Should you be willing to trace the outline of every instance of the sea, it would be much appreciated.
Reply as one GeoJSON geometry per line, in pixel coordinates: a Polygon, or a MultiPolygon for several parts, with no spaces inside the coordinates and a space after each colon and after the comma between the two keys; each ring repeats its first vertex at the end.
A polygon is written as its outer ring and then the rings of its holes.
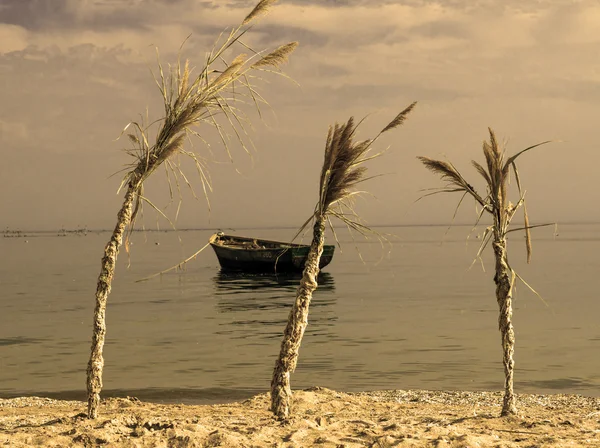
{"type": "MultiPolygon", "coordinates": [[[[400,389],[502,391],[504,378],[491,246],[484,249],[481,259],[477,259],[484,229],[457,225],[373,227],[383,239],[368,238],[339,229],[327,235],[327,243],[337,245],[332,263],[322,270],[310,309],[309,324],[302,343],[298,365],[291,378],[293,388],[326,387],[341,391],[400,389]]],[[[142,281],[137,281],[178,264],[205,246],[214,230],[134,232],[128,252],[122,247],[108,303],[103,396],[134,396],[147,401],[175,403],[216,403],[240,400],[268,390],[275,360],[300,277],[287,275],[247,275],[221,272],[216,256],[208,246],[182,268],[142,281]]],[[[85,399],[86,369],[90,349],[96,284],[104,247],[111,235],[106,231],[34,232],[0,237],[0,398],[30,395],[69,399],[85,399]]],[[[533,258],[528,266],[523,234],[511,232],[508,247],[510,264],[523,280],[516,281],[513,316],[516,338],[514,382],[516,393],[600,395],[600,304],[597,281],[600,274],[600,224],[564,224],[533,230],[533,258]]],[[[228,229],[231,234],[288,241],[295,235],[295,229],[228,229]]]]}

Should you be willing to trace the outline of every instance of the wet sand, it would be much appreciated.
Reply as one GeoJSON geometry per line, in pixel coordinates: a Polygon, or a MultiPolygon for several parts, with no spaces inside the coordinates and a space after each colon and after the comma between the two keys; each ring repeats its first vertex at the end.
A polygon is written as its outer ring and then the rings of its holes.
{"type": "Polygon", "coordinates": [[[170,405],[146,403],[134,398],[114,398],[103,401],[99,418],[93,421],[85,418],[85,403],[77,401],[63,401],[37,397],[0,399],[0,446],[21,447],[39,446],[50,447],[218,447],[364,447],[600,447],[600,398],[591,398],[575,395],[518,395],[519,416],[500,418],[502,394],[497,392],[385,391],[358,393],[344,393],[322,388],[294,392],[293,417],[287,422],[277,421],[268,410],[269,394],[261,394],[242,402],[208,406],[170,405]]]}

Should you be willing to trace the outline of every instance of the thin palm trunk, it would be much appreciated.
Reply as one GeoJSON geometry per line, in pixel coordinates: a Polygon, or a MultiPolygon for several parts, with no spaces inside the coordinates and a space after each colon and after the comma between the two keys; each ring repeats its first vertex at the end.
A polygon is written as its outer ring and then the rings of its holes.
{"type": "Polygon", "coordinates": [[[290,376],[296,367],[303,335],[308,324],[309,308],[313,293],[317,287],[317,278],[319,271],[319,265],[324,246],[325,218],[322,214],[316,219],[313,229],[313,238],[300,285],[297,290],[296,299],[289,316],[282,343],[279,356],[275,364],[271,385],[271,410],[279,419],[285,419],[289,417],[292,394],[290,383],[290,376]]]}
{"type": "Polygon", "coordinates": [[[369,155],[370,148],[380,135],[401,125],[416,103],[412,103],[395,117],[374,139],[357,142],[352,141],[357,129],[352,117],[344,124],[329,127],[319,185],[319,199],[311,216],[301,228],[298,234],[302,232],[310,222],[314,222],[312,243],[296,298],[288,319],[279,355],[276,362],[271,383],[271,410],[280,420],[289,418],[292,394],[290,384],[290,376],[296,367],[303,335],[308,324],[308,315],[312,294],[317,287],[317,277],[324,244],[325,223],[333,216],[342,220],[348,227],[364,233],[368,228],[360,222],[350,203],[355,195],[360,194],[353,189],[363,181],[366,169],[363,165],[366,161],[377,157],[381,154],[369,155]],[[347,216],[356,217],[355,221],[347,216]]]}
{"type": "Polygon", "coordinates": [[[94,314],[93,331],[91,353],[87,369],[88,413],[88,418],[96,419],[100,402],[100,394],[102,387],[102,376],[104,363],[103,350],[106,332],[106,311],[107,299],[111,289],[111,285],[115,270],[118,252],[122,242],[125,230],[131,221],[133,207],[139,184],[130,181],[121,209],[118,213],[117,223],[110,239],[105,248],[100,274],[98,278],[96,294],[96,302],[94,314]]]}
{"type": "Polygon", "coordinates": [[[506,238],[502,235],[498,235],[495,239],[493,246],[495,257],[495,265],[496,273],[494,279],[496,286],[496,296],[499,308],[499,328],[502,337],[503,361],[505,376],[505,393],[503,401],[502,416],[513,415],[517,414],[516,401],[513,388],[514,360],[515,336],[512,321],[512,293],[514,281],[514,274],[508,265],[506,242],[506,238]]]}
{"type": "Polygon", "coordinates": [[[528,264],[531,257],[530,229],[537,226],[530,226],[519,174],[515,161],[519,156],[532,149],[549,142],[547,141],[530,146],[507,158],[504,149],[499,147],[494,132],[489,128],[490,142],[484,141],[483,150],[487,166],[486,168],[475,161],[471,163],[486,182],[487,195],[481,197],[455,167],[449,162],[431,159],[427,157],[418,157],[428,169],[438,174],[448,182],[447,186],[431,194],[447,192],[460,192],[464,195],[470,194],[483,208],[478,218],[477,223],[485,211],[493,216],[493,225],[487,228],[478,254],[478,258],[488,242],[492,242],[495,258],[495,272],[496,296],[499,309],[498,323],[502,338],[503,362],[505,377],[505,391],[501,416],[517,415],[516,400],[513,388],[515,336],[512,321],[512,295],[516,274],[508,264],[506,235],[517,208],[524,206],[524,228],[514,230],[525,230],[525,238],[528,264]],[[515,206],[508,199],[508,184],[511,167],[514,173],[520,198],[515,206]]]}
{"type": "Polygon", "coordinates": [[[88,418],[96,418],[98,414],[104,362],[103,351],[106,332],[106,308],[119,250],[126,228],[133,229],[137,213],[145,201],[166,218],[164,214],[143,196],[143,183],[162,165],[166,168],[170,191],[172,174],[179,190],[179,177],[183,178],[196,196],[191,185],[177,163],[171,163],[170,159],[176,154],[188,156],[193,160],[200,176],[205,194],[211,189],[210,182],[204,171],[205,166],[201,158],[193,151],[184,151],[184,143],[190,134],[202,137],[192,128],[200,124],[208,124],[216,127],[228,154],[229,149],[225,135],[214,117],[220,114],[224,115],[244,148],[244,140],[242,136],[247,134],[243,123],[247,121],[243,113],[234,106],[245,95],[250,95],[260,113],[259,104],[266,102],[251,83],[249,73],[255,70],[273,72],[281,66],[297,46],[297,42],[290,42],[268,53],[260,51],[249,57],[245,54],[240,54],[229,63],[222,56],[236,44],[249,48],[240,40],[251,27],[250,23],[267,12],[276,0],[260,0],[240,25],[232,29],[230,33],[218,38],[213,48],[208,54],[204,67],[195,79],[190,79],[189,61],[182,65],[179,61],[165,76],[162,66],[159,62],[160,79],[155,79],[164,101],[165,116],[151,124],[131,122],[124,128],[123,133],[129,128],[134,129],[128,134],[132,147],[124,150],[136,160],[129,165],[119,190],[126,185],[127,189],[114,231],[105,249],[97,285],[91,353],[87,369],[88,418]],[[155,142],[150,144],[150,130],[154,124],[159,125],[155,142]],[[240,90],[237,86],[244,87],[245,94],[239,95],[240,90]],[[216,64],[224,63],[223,69],[217,69],[216,64]]]}

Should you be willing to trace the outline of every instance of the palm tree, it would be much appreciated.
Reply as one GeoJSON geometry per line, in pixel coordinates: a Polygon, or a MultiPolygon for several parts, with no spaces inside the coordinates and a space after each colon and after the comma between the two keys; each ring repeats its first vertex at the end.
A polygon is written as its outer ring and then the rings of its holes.
{"type": "Polygon", "coordinates": [[[355,191],[354,187],[365,179],[366,168],[361,164],[382,154],[368,155],[373,144],[381,134],[401,125],[416,103],[412,103],[392,120],[374,139],[356,142],[353,141],[357,128],[352,117],[347,123],[329,128],[325,149],[325,155],[320,178],[319,199],[312,215],[299,230],[298,235],[314,220],[313,237],[300,285],[297,290],[295,302],[289,315],[279,355],[275,365],[271,383],[271,410],[279,419],[287,419],[290,414],[291,397],[290,376],[296,367],[302,338],[308,323],[309,308],[313,293],[317,287],[317,278],[325,237],[325,226],[332,216],[340,219],[352,229],[363,233],[368,228],[355,219],[357,217],[348,201],[359,192],[355,191]]]}
{"type": "Polygon", "coordinates": [[[512,297],[515,278],[520,276],[509,265],[507,253],[507,233],[524,229],[526,238],[527,262],[531,262],[531,244],[530,229],[541,226],[530,226],[525,201],[524,193],[515,161],[522,154],[538,146],[548,143],[548,141],[537,144],[524,149],[506,159],[505,149],[499,147],[494,132],[489,128],[490,142],[484,141],[483,150],[487,166],[487,170],[476,161],[472,161],[473,166],[485,180],[487,192],[485,196],[481,196],[465,179],[452,163],[423,157],[417,157],[425,166],[436,174],[440,174],[442,179],[448,182],[446,186],[430,194],[449,192],[462,192],[463,196],[458,207],[466,195],[471,195],[481,208],[476,225],[486,211],[493,216],[493,224],[486,228],[478,254],[478,258],[491,240],[495,258],[495,272],[496,296],[499,309],[499,329],[502,336],[503,358],[505,377],[505,391],[501,416],[513,415],[517,412],[513,386],[515,336],[512,321],[512,297]],[[508,200],[508,183],[512,167],[520,197],[515,205],[508,200]],[[508,230],[517,209],[522,206],[524,211],[524,227],[508,230]]]}
{"type": "Polygon", "coordinates": [[[248,97],[257,105],[264,100],[252,83],[250,72],[264,71],[273,72],[285,61],[296,46],[296,42],[286,44],[269,53],[255,52],[249,57],[242,53],[221,69],[215,66],[224,61],[225,53],[238,43],[249,49],[240,39],[248,31],[250,23],[265,12],[277,0],[261,0],[239,26],[233,29],[222,43],[217,42],[207,57],[203,68],[195,79],[190,80],[190,68],[187,60],[183,66],[179,63],[165,76],[159,62],[160,80],[156,80],[164,100],[165,114],[160,122],[155,142],[150,145],[149,126],[143,123],[130,123],[123,132],[133,125],[134,132],[128,135],[134,147],[125,151],[134,157],[134,161],[128,168],[121,186],[126,188],[124,201],[117,215],[117,223],[105,249],[97,285],[91,353],[87,369],[88,418],[97,418],[102,385],[103,349],[106,331],[105,313],[118,254],[126,229],[132,230],[139,210],[145,202],[162,214],[143,194],[143,184],[163,164],[169,179],[169,172],[174,176],[179,187],[178,175],[182,177],[189,186],[188,180],[172,160],[174,155],[181,154],[191,158],[198,169],[205,193],[210,186],[202,159],[194,152],[184,150],[185,139],[191,134],[203,138],[192,129],[195,125],[208,124],[216,127],[228,152],[227,136],[214,117],[220,114],[224,115],[243,145],[241,138],[245,117],[235,104],[240,100],[248,97]]]}

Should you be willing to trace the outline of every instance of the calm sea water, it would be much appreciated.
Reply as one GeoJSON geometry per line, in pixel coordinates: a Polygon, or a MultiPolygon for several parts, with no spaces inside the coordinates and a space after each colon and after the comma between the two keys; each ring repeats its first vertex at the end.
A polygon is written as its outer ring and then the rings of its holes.
{"type": "MultiPolygon", "coordinates": [[[[469,269],[479,245],[475,233],[466,241],[470,228],[456,226],[444,237],[445,227],[404,227],[377,229],[397,235],[390,254],[379,246],[341,233],[342,253],[337,248],[333,263],[323,271],[314,299],[296,373],[291,379],[297,389],[317,385],[347,391],[390,389],[502,390],[503,374],[490,248],[484,258],[485,273],[478,264],[469,269]]],[[[203,247],[212,231],[185,231],[178,234],[153,232],[134,235],[129,269],[127,254],[122,250],[108,305],[104,381],[105,395],[132,395],[156,401],[209,402],[237,399],[268,389],[275,358],[299,278],[227,275],[220,273],[214,252],[208,247],[182,272],[173,272],[144,283],[134,281],[169,267],[203,247]]],[[[93,233],[83,236],[44,235],[0,240],[0,397],[30,394],[83,398],[91,334],[95,286],[107,233],[93,233]]],[[[577,393],[600,397],[600,306],[597,283],[600,267],[600,225],[561,225],[556,238],[552,228],[534,230],[534,256],[532,265],[524,264],[525,252],[521,235],[512,239],[509,245],[512,266],[544,297],[544,303],[520,283],[515,295],[516,363],[515,386],[517,393],[577,393]]],[[[243,235],[285,240],[293,236],[293,229],[257,229],[236,232],[243,235]]]]}

